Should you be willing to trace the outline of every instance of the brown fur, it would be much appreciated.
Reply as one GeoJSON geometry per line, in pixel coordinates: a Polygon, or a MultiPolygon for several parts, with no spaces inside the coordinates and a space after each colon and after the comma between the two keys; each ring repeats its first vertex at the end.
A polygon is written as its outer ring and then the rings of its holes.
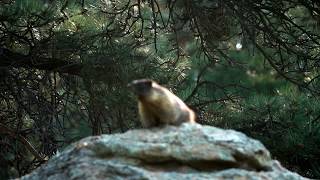
{"type": "Polygon", "coordinates": [[[165,125],[179,125],[186,122],[193,123],[195,122],[195,114],[181,99],[176,96],[166,88],[162,86],[151,80],[143,79],[139,80],[136,80],[129,84],[132,88],[135,93],[138,97],[138,105],[140,120],[144,128],[145,127],[149,127],[165,125]]]}

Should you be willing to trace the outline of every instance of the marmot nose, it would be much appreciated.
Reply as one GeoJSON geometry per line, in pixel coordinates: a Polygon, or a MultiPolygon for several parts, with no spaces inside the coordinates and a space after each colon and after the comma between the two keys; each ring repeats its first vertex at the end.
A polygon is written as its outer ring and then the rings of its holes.
{"type": "Polygon", "coordinates": [[[134,80],[129,83],[127,85],[128,88],[134,88],[137,84],[137,80],[134,80]]]}
{"type": "Polygon", "coordinates": [[[129,88],[131,88],[133,84],[132,83],[128,83],[127,86],[129,88]]]}

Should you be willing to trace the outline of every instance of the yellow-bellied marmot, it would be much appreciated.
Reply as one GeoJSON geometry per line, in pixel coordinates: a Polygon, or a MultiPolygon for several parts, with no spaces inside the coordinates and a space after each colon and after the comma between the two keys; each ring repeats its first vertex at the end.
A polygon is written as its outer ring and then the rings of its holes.
{"type": "Polygon", "coordinates": [[[145,79],[141,79],[132,81],[128,86],[132,88],[132,90],[138,97],[138,105],[140,120],[144,128],[145,127],[149,127],[165,125],[179,125],[185,122],[195,123],[195,114],[181,99],[176,96],[166,88],[162,86],[151,80],[145,79]]]}

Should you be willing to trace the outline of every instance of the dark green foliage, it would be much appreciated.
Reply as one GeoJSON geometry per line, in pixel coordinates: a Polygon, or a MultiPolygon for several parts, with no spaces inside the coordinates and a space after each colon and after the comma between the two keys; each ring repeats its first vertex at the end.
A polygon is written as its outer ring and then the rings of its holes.
{"type": "Polygon", "coordinates": [[[262,141],[272,153],[275,158],[280,160],[285,165],[298,171],[306,176],[310,175],[310,170],[315,172],[314,176],[317,176],[316,172],[319,171],[318,164],[319,160],[320,136],[320,127],[319,122],[320,106],[319,99],[305,96],[305,95],[299,93],[286,90],[280,90],[278,95],[271,96],[259,95],[255,95],[245,100],[236,111],[232,111],[222,112],[224,119],[219,122],[220,126],[239,130],[253,137],[262,141]]]}

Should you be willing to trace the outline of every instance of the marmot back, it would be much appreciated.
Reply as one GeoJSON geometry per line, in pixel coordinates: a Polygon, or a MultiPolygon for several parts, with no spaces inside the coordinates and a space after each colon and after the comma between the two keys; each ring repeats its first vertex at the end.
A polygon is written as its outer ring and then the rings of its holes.
{"type": "Polygon", "coordinates": [[[145,127],[149,127],[165,125],[179,125],[186,122],[193,123],[195,122],[195,114],[181,99],[176,96],[166,88],[162,86],[151,80],[145,79],[139,79],[141,80],[136,80],[129,84],[133,91],[138,97],[138,105],[140,120],[144,128],[145,127]]]}

